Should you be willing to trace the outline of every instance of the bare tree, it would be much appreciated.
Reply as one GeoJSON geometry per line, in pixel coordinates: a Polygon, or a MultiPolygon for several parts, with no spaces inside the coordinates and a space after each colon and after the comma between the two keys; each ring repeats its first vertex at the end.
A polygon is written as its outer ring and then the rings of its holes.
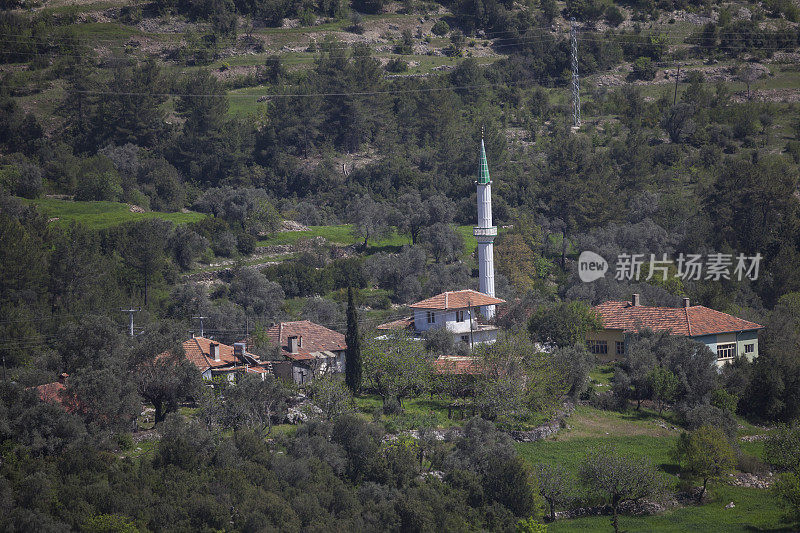
{"type": "Polygon", "coordinates": [[[574,481],[569,473],[562,465],[554,464],[540,464],[535,467],[535,471],[539,486],[540,493],[547,503],[549,507],[550,514],[549,521],[555,521],[555,506],[567,503],[573,499],[572,491],[571,487],[574,486],[574,481]]]}
{"type": "Polygon", "coordinates": [[[747,99],[750,100],[751,98],[751,84],[761,78],[762,71],[752,65],[747,65],[738,69],[738,79],[746,84],[747,90],[747,99]]]}
{"type": "Polygon", "coordinates": [[[603,497],[612,508],[613,513],[612,522],[615,532],[619,531],[618,513],[620,504],[627,501],[636,501],[643,498],[657,495],[664,490],[665,484],[663,479],[648,458],[640,458],[628,457],[620,454],[610,447],[603,447],[588,454],[580,471],[581,477],[589,487],[603,497]]]}

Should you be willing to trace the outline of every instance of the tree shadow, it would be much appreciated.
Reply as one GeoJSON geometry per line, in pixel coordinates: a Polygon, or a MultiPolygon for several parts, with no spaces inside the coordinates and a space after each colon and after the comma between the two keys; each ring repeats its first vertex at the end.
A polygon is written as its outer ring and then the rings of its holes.
{"type": "Polygon", "coordinates": [[[677,476],[678,473],[680,473],[680,466],[676,464],[663,463],[658,465],[659,469],[668,474],[677,476]]]}
{"type": "Polygon", "coordinates": [[[770,532],[795,532],[800,531],[800,523],[795,523],[794,525],[781,527],[771,528],[761,528],[750,525],[744,527],[745,531],[770,532]]]}
{"type": "Polygon", "coordinates": [[[395,254],[400,252],[402,245],[388,245],[374,246],[370,245],[367,249],[365,253],[367,255],[371,255],[382,252],[387,253],[395,254]]]}

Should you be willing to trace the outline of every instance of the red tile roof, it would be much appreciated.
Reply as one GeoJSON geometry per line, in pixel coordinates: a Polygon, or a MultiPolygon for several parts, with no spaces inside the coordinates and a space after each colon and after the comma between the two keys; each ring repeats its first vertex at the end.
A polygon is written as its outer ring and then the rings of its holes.
{"type": "Polygon", "coordinates": [[[66,388],[65,384],[60,382],[51,382],[53,383],[48,383],[37,386],[36,389],[39,399],[44,402],[53,403],[64,404],[66,400],[65,392],[66,388]]]}
{"type": "Polygon", "coordinates": [[[301,321],[283,322],[272,326],[267,329],[267,334],[272,342],[280,346],[283,354],[287,357],[296,360],[307,360],[315,358],[316,353],[327,351],[333,352],[342,351],[347,348],[344,335],[320,325],[306,320],[301,321]],[[291,336],[303,337],[297,353],[289,352],[288,339],[291,336]]]}
{"type": "Polygon", "coordinates": [[[451,309],[465,309],[471,306],[475,307],[500,304],[505,303],[505,301],[470,289],[445,292],[419,302],[410,305],[411,308],[444,310],[451,309]]]}
{"type": "Polygon", "coordinates": [[[593,308],[602,319],[604,328],[629,332],[647,328],[656,331],[670,331],[673,335],[696,336],[759,329],[763,326],[702,306],[695,306],[675,308],[663,307],[635,306],[626,301],[607,301],[593,308]]]}
{"type": "Polygon", "coordinates": [[[725,313],[701,306],[693,306],[686,309],[689,326],[689,335],[696,336],[717,333],[758,329],[765,327],[759,324],[741,319],[725,313]]]}
{"type": "Polygon", "coordinates": [[[35,387],[38,396],[41,401],[62,406],[67,412],[71,412],[75,411],[75,406],[69,397],[66,392],[66,386],[64,382],[69,375],[65,373],[60,376],[60,381],[43,384],[35,387]]]}
{"type": "Polygon", "coordinates": [[[253,373],[262,374],[264,373],[269,374],[273,374],[272,366],[270,362],[266,362],[264,366],[250,366],[246,367],[246,373],[253,373]]]}
{"type": "Polygon", "coordinates": [[[433,368],[434,373],[439,374],[464,375],[477,375],[483,373],[483,367],[478,358],[467,356],[440,356],[434,361],[433,368]]]}
{"type": "MultiPolygon", "coordinates": [[[[182,343],[186,359],[197,367],[201,373],[209,369],[218,373],[224,372],[273,373],[270,361],[260,361],[251,354],[246,354],[245,361],[234,355],[234,346],[223,344],[204,337],[194,337],[182,343]],[[211,354],[211,343],[219,344],[219,361],[214,360],[211,354]]],[[[170,351],[159,354],[158,358],[170,357],[170,351]]]]}
{"type": "Polygon", "coordinates": [[[203,337],[194,337],[184,342],[183,346],[187,359],[198,367],[202,373],[209,368],[215,368],[236,365],[242,362],[234,355],[234,347],[229,345],[218,343],[219,347],[219,361],[216,361],[211,355],[210,345],[216,341],[203,337]]]}

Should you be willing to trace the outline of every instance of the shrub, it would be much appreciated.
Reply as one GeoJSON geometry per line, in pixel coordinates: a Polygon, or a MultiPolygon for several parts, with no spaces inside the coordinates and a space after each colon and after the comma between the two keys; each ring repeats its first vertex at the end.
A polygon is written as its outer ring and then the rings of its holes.
{"type": "Polygon", "coordinates": [[[75,196],[75,200],[92,200],[115,201],[121,198],[123,191],[119,183],[119,178],[115,173],[109,172],[103,172],[99,173],[92,172],[82,175],[78,180],[75,196]]]}
{"type": "Polygon", "coordinates": [[[712,393],[711,400],[711,405],[720,409],[734,413],[735,413],[738,404],[739,398],[735,395],[728,392],[724,389],[717,389],[712,393]]]}
{"type": "Polygon", "coordinates": [[[682,421],[687,428],[691,430],[697,429],[707,425],[722,429],[729,437],[735,436],[737,431],[738,425],[732,414],[728,412],[708,404],[702,404],[688,409],[684,404],[678,409],[678,413],[682,421]]]}
{"type": "Polygon", "coordinates": [[[445,35],[450,31],[450,26],[443,20],[439,20],[432,26],[431,32],[435,35],[441,37],[445,35]]]}
{"type": "Polygon", "coordinates": [[[226,231],[214,236],[212,243],[212,249],[217,256],[226,257],[230,257],[234,255],[236,251],[237,240],[233,233],[226,231]]]}
{"type": "Polygon", "coordinates": [[[396,58],[391,60],[387,63],[385,67],[386,71],[395,73],[406,72],[408,69],[408,63],[400,58],[396,58]]]}
{"type": "Polygon", "coordinates": [[[117,444],[121,450],[129,450],[133,447],[134,443],[131,433],[119,433],[117,440],[117,444]]]}
{"type": "Polygon", "coordinates": [[[256,246],[256,240],[253,236],[248,233],[242,233],[238,235],[236,247],[240,254],[244,255],[248,255],[252,254],[255,250],[256,246]]]}
{"type": "Polygon", "coordinates": [[[372,14],[377,14],[382,12],[384,8],[384,0],[354,0],[352,3],[353,8],[360,12],[372,14]]]}
{"type": "Polygon", "coordinates": [[[633,79],[649,81],[654,79],[656,74],[656,68],[650,58],[646,57],[639,57],[634,61],[632,66],[633,68],[631,75],[633,79]]]}
{"type": "Polygon", "coordinates": [[[625,17],[621,10],[615,5],[610,5],[605,11],[605,19],[608,24],[615,27],[619,26],[625,19],[625,17]]]}
{"type": "Polygon", "coordinates": [[[740,453],[737,459],[737,470],[745,473],[760,474],[766,473],[769,469],[767,465],[756,457],[745,453],[740,453]]]}

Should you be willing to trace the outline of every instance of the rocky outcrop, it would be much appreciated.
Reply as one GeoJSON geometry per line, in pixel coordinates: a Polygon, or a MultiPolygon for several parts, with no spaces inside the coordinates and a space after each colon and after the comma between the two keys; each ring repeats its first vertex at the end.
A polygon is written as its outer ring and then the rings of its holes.
{"type": "MultiPolygon", "coordinates": [[[[619,507],[619,513],[627,515],[640,516],[659,514],[677,506],[678,502],[671,499],[661,501],[652,501],[646,500],[622,502],[619,507]]],[[[607,506],[601,506],[581,507],[554,513],[557,519],[570,519],[591,516],[599,516],[612,514],[612,507],[607,506]]]]}
{"type": "Polygon", "coordinates": [[[734,486],[749,488],[768,489],[773,485],[773,473],[769,472],[765,474],[741,473],[733,473],[729,475],[728,483],[734,486]]]}

